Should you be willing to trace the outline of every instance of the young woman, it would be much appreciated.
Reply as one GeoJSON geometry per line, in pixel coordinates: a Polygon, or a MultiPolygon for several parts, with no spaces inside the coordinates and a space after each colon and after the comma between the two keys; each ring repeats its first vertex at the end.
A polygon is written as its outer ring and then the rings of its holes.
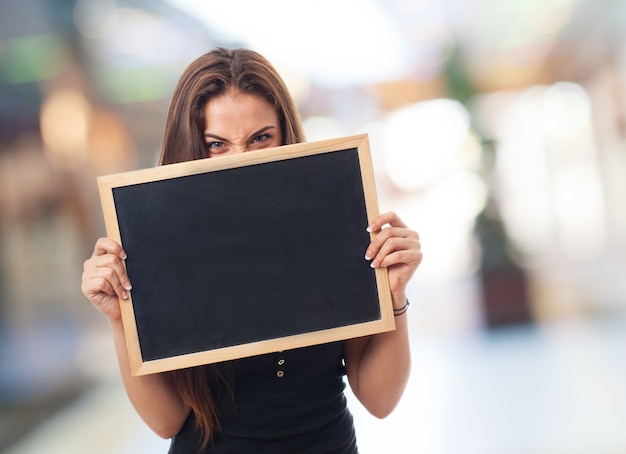
{"type": "MultiPolygon", "coordinates": [[[[82,291],[95,307],[107,317],[112,331],[124,386],[133,406],[149,427],[161,437],[172,439],[170,453],[265,453],[358,453],[352,419],[343,393],[345,375],[354,394],[370,413],[380,418],[386,417],[397,405],[409,377],[410,357],[406,315],[406,285],[422,260],[419,238],[395,213],[384,213],[372,220],[367,228],[378,233],[364,253],[373,267],[387,267],[397,330],[382,334],[171,372],[131,377],[119,306],[119,298],[126,299],[132,287],[123,265],[126,255],[121,246],[106,238],[98,238],[92,255],[84,264],[82,291]]],[[[279,75],[267,60],[253,51],[217,49],[198,58],[184,72],[174,92],[167,120],[160,165],[245,152],[305,141],[302,126],[294,103],[279,75]]]]}

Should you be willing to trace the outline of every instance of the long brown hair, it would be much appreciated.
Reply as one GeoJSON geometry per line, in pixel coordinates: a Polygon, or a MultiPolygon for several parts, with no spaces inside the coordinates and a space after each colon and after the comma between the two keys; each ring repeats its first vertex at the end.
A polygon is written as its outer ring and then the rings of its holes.
{"type": "Polygon", "coordinates": [[[198,159],[206,157],[203,133],[205,126],[205,105],[212,99],[232,90],[259,96],[268,101],[276,110],[282,131],[282,145],[304,142],[304,136],[302,123],[294,102],[283,80],[269,61],[256,52],[246,49],[232,49],[218,48],[199,57],[188,66],[182,75],[176,87],[170,104],[159,163],[162,165],[198,159]]]}
{"type": "MultiPolygon", "coordinates": [[[[283,81],[272,65],[261,55],[251,50],[218,48],[201,56],[191,63],[183,73],[176,87],[170,103],[159,164],[163,165],[199,159],[206,157],[203,133],[205,126],[204,110],[207,102],[232,90],[259,96],[268,101],[276,110],[282,131],[282,145],[299,143],[305,140],[301,121],[294,102],[283,81]]],[[[215,388],[228,389],[229,377],[225,377],[212,366],[202,366],[168,372],[174,387],[193,412],[203,440],[203,447],[207,446],[213,432],[219,428],[219,418],[214,395],[215,388]]]]}

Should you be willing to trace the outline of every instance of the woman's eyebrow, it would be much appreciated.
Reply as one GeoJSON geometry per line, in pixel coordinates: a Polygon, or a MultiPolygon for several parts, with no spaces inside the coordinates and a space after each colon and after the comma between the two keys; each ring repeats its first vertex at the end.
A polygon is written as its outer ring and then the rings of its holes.
{"type": "Polygon", "coordinates": [[[211,138],[221,142],[228,142],[228,140],[217,135],[210,133],[204,133],[204,138],[211,138]]]}
{"type": "Polygon", "coordinates": [[[268,125],[264,127],[249,135],[249,138],[253,138],[257,136],[261,135],[265,132],[270,129],[276,129],[276,126],[272,125],[268,125]]]}
{"type": "MultiPolygon", "coordinates": [[[[276,126],[272,125],[267,125],[254,132],[249,135],[249,138],[252,138],[256,136],[260,135],[270,129],[276,129],[276,126]]],[[[203,134],[204,138],[207,138],[216,139],[217,141],[224,142],[228,142],[228,139],[222,137],[218,135],[208,132],[207,132],[203,134]]]]}

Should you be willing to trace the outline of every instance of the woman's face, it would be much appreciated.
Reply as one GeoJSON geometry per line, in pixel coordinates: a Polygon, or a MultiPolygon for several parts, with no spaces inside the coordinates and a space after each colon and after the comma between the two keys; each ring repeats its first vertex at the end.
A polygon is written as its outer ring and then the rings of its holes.
{"type": "Polygon", "coordinates": [[[204,137],[206,145],[206,157],[216,157],[263,149],[282,145],[282,132],[276,111],[269,102],[259,96],[237,92],[233,93],[229,92],[209,101],[205,107],[205,120],[204,137]]]}

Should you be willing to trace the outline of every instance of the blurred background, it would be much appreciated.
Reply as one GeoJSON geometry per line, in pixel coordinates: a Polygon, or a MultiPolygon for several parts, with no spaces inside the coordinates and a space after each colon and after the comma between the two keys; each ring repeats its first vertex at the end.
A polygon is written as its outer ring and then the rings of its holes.
{"type": "Polygon", "coordinates": [[[228,0],[0,0],[0,453],[166,453],[168,442],[155,437],[136,416],[122,389],[107,323],[80,293],[81,268],[97,237],[105,235],[95,176],[156,165],[170,95],[181,72],[192,59],[216,46],[254,48],[269,58],[284,76],[299,106],[309,141],[368,132],[372,150],[381,211],[394,210],[421,235],[425,259],[409,288],[413,371],[406,395],[396,412],[384,421],[375,420],[352,401],[361,451],[436,454],[626,454],[626,2],[619,0],[318,0],[314,2],[228,0]]]}

